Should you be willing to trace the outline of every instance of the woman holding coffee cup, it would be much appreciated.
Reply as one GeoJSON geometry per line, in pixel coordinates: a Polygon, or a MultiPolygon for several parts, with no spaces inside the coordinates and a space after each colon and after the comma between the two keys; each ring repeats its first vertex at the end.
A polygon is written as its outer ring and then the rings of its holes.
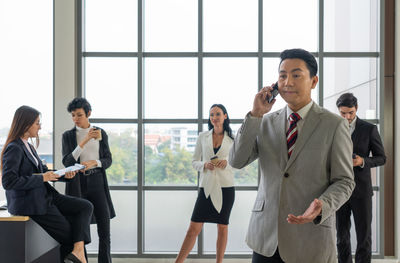
{"type": "Polygon", "coordinates": [[[72,117],[75,127],[65,132],[62,137],[62,153],[63,157],[62,161],[65,167],[80,163],[86,166],[84,172],[80,173],[66,184],[66,194],[84,198],[90,201],[94,207],[92,223],[96,223],[99,237],[99,242],[98,263],[107,263],[111,262],[110,243],[110,219],[115,217],[115,213],[110,194],[105,170],[111,166],[112,158],[108,143],[108,136],[104,130],[90,124],[89,119],[91,112],[91,106],[85,98],[75,98],[69,104],[67,108],[72,117]]]}
{"type": "Polygon", "coordinates": [[[216,252],[216,263],[222,262],[227,242],[229,218],[235,197],[233,174],[233,168],[229,166],[228,161],[229,152],[233,142],[233,137],[229,118],[225,107],[221,104],[213,104],[210,109],[208,123],[208,130],[199,134],[197,141],[192,163],[193,167],[200,172],[200,188],[191,219],[190,225],[180,251],[175,262],[178,263],[184,262],[194,245],[197,237],[200,232],[205,222],[216,223],[218,228],[218,232],[216,252]]]}

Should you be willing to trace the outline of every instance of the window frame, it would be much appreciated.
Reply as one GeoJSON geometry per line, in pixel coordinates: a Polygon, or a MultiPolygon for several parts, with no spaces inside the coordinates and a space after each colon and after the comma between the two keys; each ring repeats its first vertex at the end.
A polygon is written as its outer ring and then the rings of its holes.
{"type": "MultiPolygon", "coordinates": [[[[258,58],[258,76],[257,85],[259,91],[263,86],[263,58],[279,58],[279,52],[263,52],[263,0],[258,0],[258,52],[203,52],[203,9],[203,0],[198,0],[198,52],[145,52],[143,46],[144,37],[143,14],[144,0],[138,0],[138,52],[87,52],[83,50],[84,44],[84,16],[85,0],[77,0],[77,14],[77,88],[76,95],[85,97],[85,71],[85,57],[136,57],[138,65],[137,73],[138,77],[138,118],[123,119],[90,118],[91,123],[124,123],[137,124],[138,134],[138,157],[137,161],[138,169],[137,185],[122,185],[110,186],[110,190],[132,190],[137,191],[137,213],[138,217],[137,226],[137,253],[112,253],[114,257],[135,257],[168,258],[175,257],[175,254],[151,253],[146,253],[144,246],[144,196],[146,191],[197,191],[199,186],[150,186],[144,184],[144,124],[197,124],[199,132],[204,131],[203,127],[207,122],[207,116],[203,116],[203,59],[209,57],[258,58]],[[152,119],[144,118],[144,97],[143,60],[150,57],[172,57],[176,58],[183,57],[198,58],[198,115],[196,119],[152,119]]],[[[311,52],[317,59],[319,66],[319,79],[318,102],[323,107],[324,95],[324,58],[378,58],[377,77],[378,106],[379,118],[368,120],[370,123],[379,124],[380,135],[384,135],[384,62],[384,26],[385,0],[379,0],[378,5],[380,9],[378,23],[379,32],[378,36],[379,48],[378,52],[324,52],[324,0],[318,0],[318,5],[318,52],[311,52]]],[[[383,189],[384,183],[384,167],[377,168],[379,185],[372,188],[377,197],[377,245],[378,251],[373,252],[373,258],[384,258],[384,193],[383,189]]],[[[215,254],[204,253],[203,246],[203,232],[198,237],[197,253],[188,255],[192,258],[214,258],[215,254]]],[[[236,191],[257,191],[258,186],[236,186],[236,191]]],[[[226,258],[249,258],[252,254],[225,254],[226,258]]],[[[231,119],[231,124],[241,124],[244,119],[231,119]]]]}

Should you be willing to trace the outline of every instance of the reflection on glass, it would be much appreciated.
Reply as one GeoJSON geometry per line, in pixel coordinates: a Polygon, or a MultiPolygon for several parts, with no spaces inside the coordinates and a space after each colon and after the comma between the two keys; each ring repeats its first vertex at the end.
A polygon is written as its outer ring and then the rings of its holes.
{"type": "Polygon", "coordinates": [[[145,118],[196,118],[197,116],[197,59],[193,58],[147,58],[145,61],[145,76],[144,80],[145,92],[145,118]]]}
{"type": "Polygon", "coordinates": [[[335,113],[337,113],[336,101],[342,93],[349,92],[353,93],[358,98],[358,108],[357,115],[363,119],[374,119],[379,118],[377,103],[379,99],[377,96],[377,68],[378,62],[376,58],[324,58],[324,107],[335,113]]]}
{"type": "Polygon", "coordinates": [[[281,0],[279,1],[263,1],[263,48],[264,52],[269,51],[281,52],[285,49],[296,48],[300,47],[311,52],[317,51],[318,37],[318,0],[301,1],[295,0],[281,0]]]}
{"type": "Polygon", "coordinates": [[[354,0],[350,1],[346,0],[324,0],[324,51],[339,52],[337,51],[350,52],[373,52],[378,50],[378,32],[379,4],[379,0],[354,0]]]}
{"type": "Polygon", "coordinates": [[[231,119],[242,119],[251,110],[254,97],[257,92],[257,58],[204,58],[204,90],[203,115],[206,119],[209,115],[209,109],[212,104],[217,103],[223,104],[226,108],[231,119]]]}
{"type": "MultiPolygon", "coordinates": [[[[235,202],[233,206],[230,218],[229,230],[228,235],[228,242],[226,250],[226,253],[233,254],[237,253],[244,254],[250,254],[252,251],[245,242],[246,235],[252,208],[256,197],[257,191],[241,191],[235,190],[235,202]]],[[[216,253],[217,225],[215,224],[204,224],[204,249],[205,253],[216,253]]]]}
{"type": "Polygon", "coordinates": [[[145,150],[145,181],[146,185],[197,185],[197,172],[192,166],[192,160],[197,138],[197,125],[193,124],[145,124],[145,150]]]}
{"type": "Polygon", "coordinates": [[[191,52],[197,51],[198,40],[198,35],[197,31],[198,25],[198,5],[197,1],[191,0],[146,0],[144,3],[144,18],[145,42],[144,40],[145,51],[150,52],[191,52]]]}
{"type": "Polygon", "coordinates": [[[137,58],[86,58],[85,79],[85,89],[86,97],[91,104],[92,108],[92,118],[137,118],[137,58]]]}
{"type": "Polygon", "coordinates": [[[108,136],[108,141],[111,153],[112,153],[112,164],[106,171],[109,185],[136,185],[137,183],[137,124],[113,124],[91,123],[105,130],[108,136]]]}
{"type": "Polygon", "coordinates": [[[217,1],[211,0],[203,0],[203,10],[204,18],[203,22],[204,38],[204,51],[209,52],[221,52],[250,51],[254,52],[257,51],[258,45],[258,40],[257,36],[258,28],[258,0],[252,0],[243,1],[239,0],[221,0],[217,1]]]}
{"type": "Polygon", "coordinates": [[[85,9],[84,29],[85,35],[85,46],[84,50],[90,52],[94,52],[98,51],[103,52],[133,52],[137,51],[137,28],[138,14],[137,7],[138,5],[137,0],[113,0],[112,2],[105,0],[84,0],[85,9]]]}
{"type": "MultiPolygon", "coordinates": [[[[119,190],[117,191],[110,191],[116,213],[116,217],[111,220],[111,253],[126,252],[137,252],[137,191],[125,191],[119,190]]],[[[91,225],[91,236],[92,242],[86,246],[88,252],[97,253],[98,249],[98,242],[97,225],[91,225]]]]}
{"type": "MultiPolygon", "coordinates": [[[[165,253],[177,253],[180,249],[190,223],[191,216],[197,196],[197,191],[147,191],[145,194],[145,226],[144,233],[145,237],[144,248],[145,252],[154,253],[160,252],[165,253]]],[[[197,241],[191,252],[196,254],[197,250],[197,241]]]]}

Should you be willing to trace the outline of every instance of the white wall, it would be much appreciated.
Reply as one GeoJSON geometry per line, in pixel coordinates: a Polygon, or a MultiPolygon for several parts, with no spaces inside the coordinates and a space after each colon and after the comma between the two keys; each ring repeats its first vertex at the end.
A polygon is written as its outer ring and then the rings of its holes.
{"type": "MultiPolygon", "coordinates": [[[[61,144],[63,132],[73,127],[70,115],[66,109],[69,102],[75,97],[76,85],[76,75],[75,71],[76,67],[75,15],[76,1],[70,0],[55,0],[55,22],[54,39],[55,43],[54,50],[54,80],[55,82],[54,95],[54,161],[55,167],[62,168],[61,144]]],[[[63,184],[57,184],[57,189],[64,191],[58,187],[62,188],[63,184]]]]}

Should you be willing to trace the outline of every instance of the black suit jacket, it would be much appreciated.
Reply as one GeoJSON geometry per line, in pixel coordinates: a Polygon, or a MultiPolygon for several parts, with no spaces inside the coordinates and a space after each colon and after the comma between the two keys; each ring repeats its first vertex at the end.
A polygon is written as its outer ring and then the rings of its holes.
{"type": "MultiPolygon", "coordinates": [[[[105,169],[111,166],[112,162],[112,156],[109,148],[108,141],[108,137],[105,131],[101,128],[102,140],[98,143],[100,143],[99,152],[99,157],[102,164],[102,178],[104,182],[104,189],[106,196],[110,213],[110,218],[115,217],[115,212],[111,198],[108,185],[105,169]]],[[[62,137],[62,154],[63,156],[62,161],[64,166],[67,167],[75,164],[76,163],[80,163],[80,159],[75,160],[72,153],[77,146],[76,131],[76,127],[72,128],[72,129],[65,132],[62,137]]],[[[66,186],[66,194],[78,197],[82,197],[82,192],[80,179],[83,175],[79,173],[71,180],[67,181],[66,186]]],[[[94,217],[92,217],[92,223],[95,223],[94,217]]]]}
{"type": "Polygon", "coordinates": [[[41,215],[46,214],[48,208],[51,203],[52,196],[59,193],[46,182],[43,182],[43,176],[40,174],[48,171],[47,166],[43,165],[34,148],[30,147],[32,152],[38,160],[38,166],[20,138],[7,145],[3,155],[2,161],[3,165],[2,170],[2,184],[6,192],[8,210],[11,214],[18,215],[41,215]]]}
{"type": "Polygon", "coordinates": [[[356,185],[352,195],[352,197],[359,198],[371,196],[373,195],[371,176],[371,168],[379,166],[384,165],[386,161],[386,158],[383,145],[382,144],[381,139],[376,126],[365,121],[364,121],[357,117],[355,129],[352,135],[353,147],[353,152],[363,158],[364,158],[364,167],[354,167],[354,172],[356,185]],[[369,154],[372,153],[372,156],[369,154]]]}

